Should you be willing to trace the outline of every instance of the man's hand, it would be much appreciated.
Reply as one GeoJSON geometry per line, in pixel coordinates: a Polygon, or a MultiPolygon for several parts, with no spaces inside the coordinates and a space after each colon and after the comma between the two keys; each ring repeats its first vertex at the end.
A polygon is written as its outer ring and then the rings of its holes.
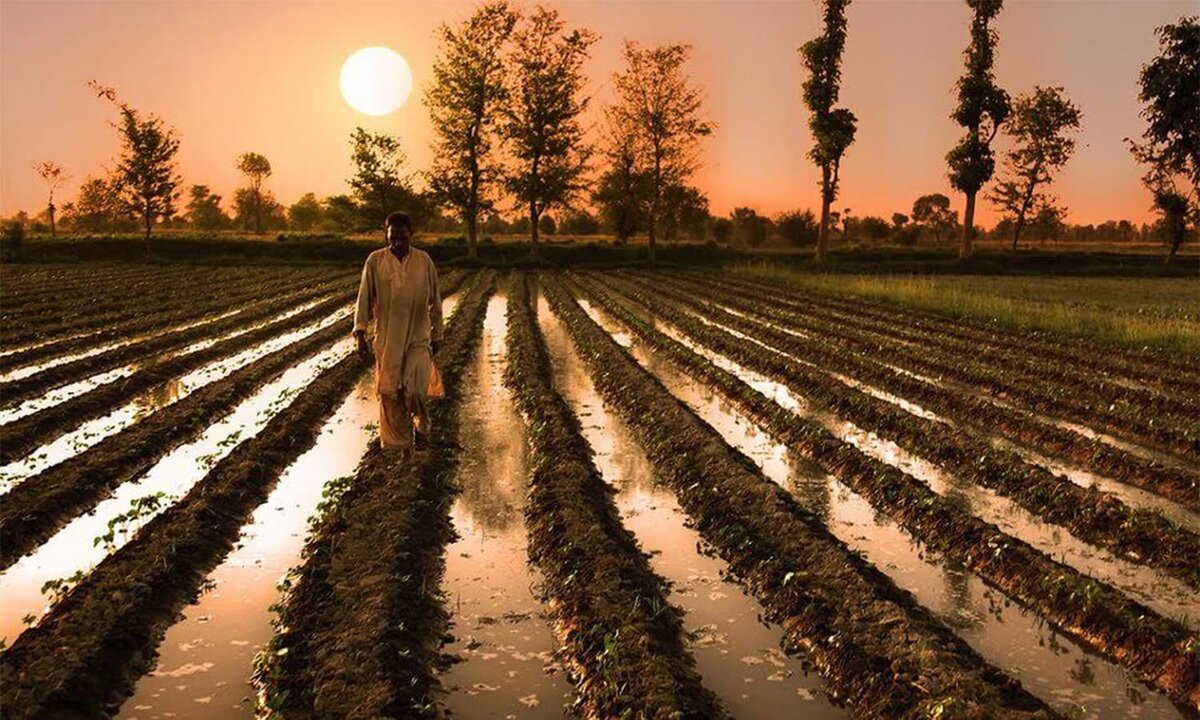
{"type": "Polygon", "coordinates": [[[430,349],[431,357],[436,356],[438,353],[440,345],[440,341],[436,340],[431,340],[430,349]]]}
{"type": "Polygon", "coordinates": [[[353,333],[357,346],[357,353],[364,363],[373,361],[373,353],[367,342],[365,331],[358,330],[353,333]]]}

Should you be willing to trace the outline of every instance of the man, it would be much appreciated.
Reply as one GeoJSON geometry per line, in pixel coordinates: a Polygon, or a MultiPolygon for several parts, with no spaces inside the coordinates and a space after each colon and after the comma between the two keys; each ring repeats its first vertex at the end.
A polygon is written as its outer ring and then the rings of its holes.
{"type": "Polygon", "coordinates": [[[373,352],[367,343],[366,334],[370,320],[375,319],[374,353],[377,391],[380,398],[380,439],[383,449],[407,455],[412,449],[423,450],[428,446],[429,420],[427,391],[431,374],[432,356],[436,355],[442,336],[442,314],[437,272],[432,260],[426,252],[411,246],[413,230],[411,217],[405,212],[393,212],[386,217],[385,230],[388,246],[370,253],[365,263],[360,283],[353,332],[360,357],[369,362],[373,352]],[[414,416],[417,420],[414,440],[414,416]]]}

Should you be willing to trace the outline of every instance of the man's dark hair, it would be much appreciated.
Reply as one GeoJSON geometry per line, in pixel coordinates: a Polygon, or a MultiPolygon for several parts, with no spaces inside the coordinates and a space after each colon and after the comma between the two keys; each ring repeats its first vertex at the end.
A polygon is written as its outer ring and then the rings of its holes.
{"type": "Polygon", "coordinates": [[[397,226],[402,225],[408,228],[410,232],[414,232],[413,222],[411,217],[407,212],[401,211],[395,211],[388,214],[385,221],[385,228],[395,225],[397,226]]]}

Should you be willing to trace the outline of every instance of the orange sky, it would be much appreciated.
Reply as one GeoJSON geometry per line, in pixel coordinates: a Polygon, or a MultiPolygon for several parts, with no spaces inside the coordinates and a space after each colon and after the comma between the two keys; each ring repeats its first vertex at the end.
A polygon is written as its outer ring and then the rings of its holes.
{"type": "MultiPolygon", "coordinates": [[[[349,133],[356,125],[401,136],[414,171],[428,163],[430,126],[419,96],[429,79],[437,23],[469,15],[471,2],[23,2],[0,0],[0,213],[41,209],[45,193],[31,166],[40,159],[56,160],[74,176],[60,197],[70,199],[84,177],[101,174],[118,150],[111,106],[95,98],[84,85],[91,77],[116,88],[132,106],[164,116],[181,134],[180,165],[185,185],[204,182],[228,198],[239,179],[233,159],[248,149],[266,154],[276,171],[268,186],[287,204],[308,190],[322,196],[347,191],[349,133]],[[403,53],[413,68],[416,86],[408,106],[383,119],[360,115],[346,105],[338,89],[339,67],[352,50],[382,44],[403,53]]],[[[696,182],[709,196],[714,214],[745,204],[769,214],[817,204],[817,171],[805,157],[810,141],[799,93],[802,75],[795,48],[816,32],[820,9],[814,0],[785,2],[715,1],[633,2],[553,2],[569,22],[588,26],[600,34],[590,65],[591,90],[598,105],[608,101],[623,39],[688,42],[694,46],[692,73],[707,94],[709,116],[719,124],[696,182]]],[[[1075,222],[1149,218],[1149,201],[1121,138],[1141,133],[1136,81],[1139,69],[1156,51],[1153,28],[1197,11],[1195,0],[1009,1],[997,24],[1001,39],[996,70],[1000,83],[1014,95],[1038,84],[1062,84],[1085,114],[1079,147],[1057,186],[1075,222]]],[[[842,97],[859,118],[858,140],[843,163],[843,191],[837,206],[859,215],[907,211],[919,193],[947,192],[944,155],[960,133],[948,117],[967,39],[969,13],[961,0],[857,0],[850,8],[842,97]]],[[[985,205],[982,222],[996,219],[985,205]]]]}

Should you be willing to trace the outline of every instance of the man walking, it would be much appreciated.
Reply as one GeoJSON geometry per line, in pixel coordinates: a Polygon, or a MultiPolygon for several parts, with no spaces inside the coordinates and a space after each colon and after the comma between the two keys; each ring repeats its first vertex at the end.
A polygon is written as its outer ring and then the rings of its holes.
{"type": "Polygon", "coordinates": [[[380,398],[380,439],[382,448],[407,454],[415,446],[418,451],[428,446],[429,423],[427,391],[431,375],[432,361],[442,337],[442,308],[436,268],[428,253],[411,246],[413,231],[411,216],[403,212],[393,212],[386,217],[385,230],[388,246],[370,253],[365,263],[360,283],[353,331],[360,357],[369,362],[372,353],[366,335],[370,320],[375,319],[374,355],[376,374],[376,389],[380,398]],[[414,416],[417,421],[414,440],[414,416]]]}

